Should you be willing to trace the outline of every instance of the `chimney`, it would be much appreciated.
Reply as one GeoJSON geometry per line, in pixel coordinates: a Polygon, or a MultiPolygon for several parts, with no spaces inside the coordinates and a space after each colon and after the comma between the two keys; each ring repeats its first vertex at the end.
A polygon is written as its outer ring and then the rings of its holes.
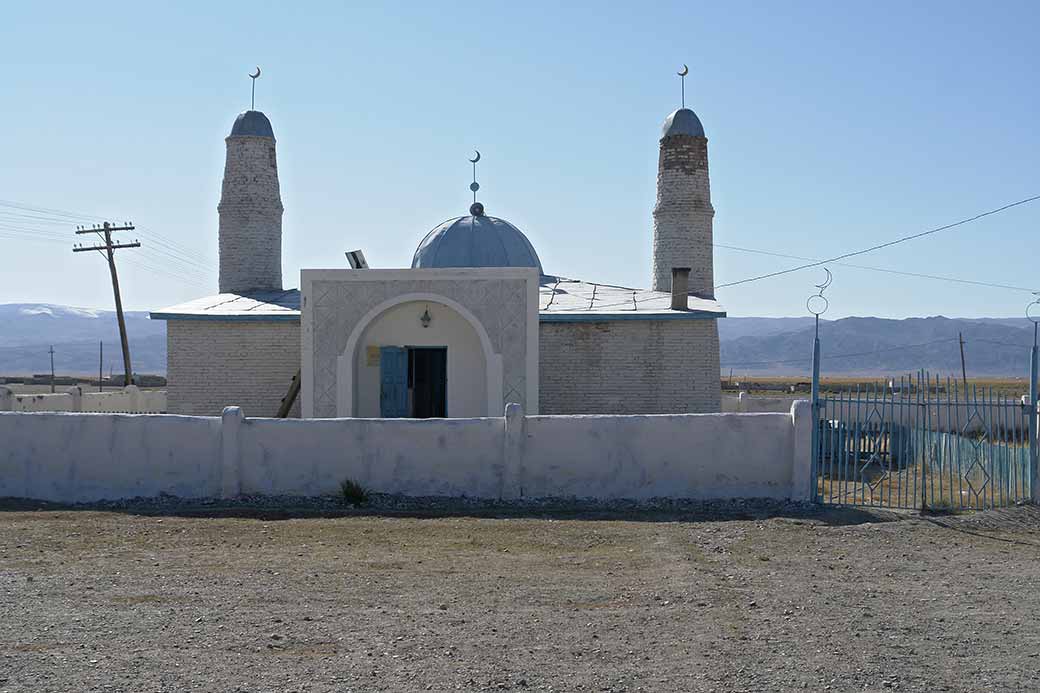
{"type": "Polygon", "coordinates": [[[671,310],[688,310],[689,277],[691,270],[689,267],[673,267],[671,270],[672,275],[671,288],[671,310]]]}

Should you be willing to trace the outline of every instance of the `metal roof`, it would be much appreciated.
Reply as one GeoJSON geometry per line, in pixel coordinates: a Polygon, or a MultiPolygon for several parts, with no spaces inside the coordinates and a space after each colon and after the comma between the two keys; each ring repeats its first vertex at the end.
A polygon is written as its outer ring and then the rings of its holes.
{"type": "Polygon", "coordinates": [[[705,136],[704,128],[698,117],[692,110],[685,108],[681,108],[670,114],[665,120],[662,126],[662,138],[676,135],[705,136]]]}
{"type": "Polygon", "coordinates": [[[298,321],[300,313],[300,292],[296,289],[276,291],[253,291],[241,294],[223,293],[201,298],[159,310],[150,312],[150,318],[160,320],[174,320],[178,319],[197,320],[298,321]]]}
{"type": "Polygon", "coordinates": [[[265,114],[259,111],[249,110],[238,115],[233,125],[230,136],[235,137],[253,136],[274,138],[273,129],[271,124],[265,114]]]}
{"type": "MultiPolygon", "coordinates": [[[[682,311],[670,310],[671,293],[598,284],[554,276],[541,275],[539,291],[539,319],[543,322],[565,322],[631,320],[662,320],[720,318],[727,316],[724,309],[717,301],[689,296],[689,310],[682,311]]],[[[275,321],[298,321],[300,314],[300,294],[297,289],[281,291],[260,291],[243,294],[218,294],[151,312],[150,318],[160,320],[275,321]]]]}
{"type": "Polygon", "coordinates": [[[501,267],[537,267],[541,272],[541,264],[534,247],[521,231],[505,220],[485,215],[470,215],[448,220],[437,226],[423,239],[415,252],[412,262],[412,268],[501,267]]]}
{"type": "Polygon", "coordinates": [[[539,295],[539,319],[543,322],[696,319],[726,317],[725,309],[715,300],[688,296],[688,310],[671,310],[671,293],[595,283],[561,277],[543,275],[540,280],[539,295]]]}

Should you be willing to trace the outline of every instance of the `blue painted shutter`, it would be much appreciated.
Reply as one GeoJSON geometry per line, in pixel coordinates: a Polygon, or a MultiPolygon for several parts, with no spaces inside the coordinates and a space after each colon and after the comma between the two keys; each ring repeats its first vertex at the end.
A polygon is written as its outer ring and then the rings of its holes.
{"type": "Polygon", "coordinates": [[[407,349],[400,347],[380,347],[380,377],[381,381],[380,402],[380,416],[384,418],[403,418],[408,417],[407,404],[407,349]]]}

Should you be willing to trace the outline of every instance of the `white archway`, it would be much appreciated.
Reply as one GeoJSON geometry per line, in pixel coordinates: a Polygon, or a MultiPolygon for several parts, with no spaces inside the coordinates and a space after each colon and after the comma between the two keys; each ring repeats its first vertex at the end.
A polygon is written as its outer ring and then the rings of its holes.
{"type": "Polygon", "coordinates": [[[371,323],[389,310],[404,303],[423,302],[440,305],[454,311],[468,322],[477,335],[483,351],[486,367],[485,377],[487,402],[485,416],[498,416],[502,407],[503,371],[502,356],[494,351],[487,331],[481,322],[466,308],[452,299],[434,293],[410,293],[396,296],[379,304],[366,313],[355,325],[351,332],[344,349],[337,359],[336,417],[351,417],[355,415],[357,404],[356,388],[357,378],[357,350],[360,340],[371,323]]]}

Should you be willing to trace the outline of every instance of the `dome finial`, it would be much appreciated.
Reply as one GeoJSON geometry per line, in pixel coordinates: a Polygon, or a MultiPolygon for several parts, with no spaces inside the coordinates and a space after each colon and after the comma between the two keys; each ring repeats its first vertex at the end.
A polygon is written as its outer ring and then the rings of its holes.
{"type": "Polygon", "coordinates": [[[687,65],[683,64],[682,70],[678,71],[676,75],[680,76],[681,90],[681,107],[685,109],[685,78],[688,74],[689,70],[687,65]]]}
{"type": "Polygon", "coordinates": [[[476,179],[476,164],[480,161],[481,157],[479,150],[475,150],[475,157],[468,160],[472,163],[473,176],[473,180],[470,185],[470,189],[473,193],[473,204],[470,209],[471,215],[478,216],[483,214],[483,206],[477,203],[476,194],[480,187],[476,179]],[[479,213],[473,211],[479,207],[479,213]]]}
{"type": "Polygon", "coordinates": [[[257,65],[255,74],[251,74],[247,75],[251,78],[252,83],[251,98],[251,106],[250,110],[255,110],[255,86],[256,80],[261,76],[261,69],[257,65]]]}

